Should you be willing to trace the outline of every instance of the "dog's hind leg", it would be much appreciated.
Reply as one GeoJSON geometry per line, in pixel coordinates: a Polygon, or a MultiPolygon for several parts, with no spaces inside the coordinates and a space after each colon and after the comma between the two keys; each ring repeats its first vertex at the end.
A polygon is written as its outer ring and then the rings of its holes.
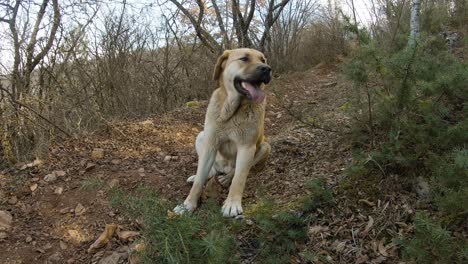
{"type": "MultiPolygon", "coordinates": [[[[271,150],[271,147],[269,143],[265,141],[266,142],[262,142],[256,152],[252,162],[252,169],[256,171],[261,171],[265,165],[271,150]]],[[[229,186],[233,178],[234,174],[234,170],[232,170],[232,171],[224,175],[220,175],[218,179],[221,184],[225,187],[229,186]]]]}

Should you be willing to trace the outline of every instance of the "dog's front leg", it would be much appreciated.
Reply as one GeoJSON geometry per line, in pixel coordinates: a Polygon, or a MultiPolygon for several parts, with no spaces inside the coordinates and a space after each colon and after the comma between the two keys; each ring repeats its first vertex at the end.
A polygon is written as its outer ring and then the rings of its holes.
{"type": "Polygon", "coordinates": [[[242,206],[242,197],[245,186],[246,180],[252,165],[252,161],[254,158],[256,150],[256,145],[250,146],[242,146],[238,148],[236,159],[236,163],[234,176],[231,184],[228,196],[225,202],[222,209],[223,215],[227,217],[233,217],[242,214],[243,211],[242,206]]]}
{"type": "Polygon", "coordinates": [[[179,205],[174,208],[174,213],[182,214],[187,211],[192,213],[197,207],[199,198],[200,198],[202,191],[204,185],[215,160],[217,148],[212,136],[206,133],[206,140],[204,145],[201,149],[199,157],[197,171],[195,179],[189,194],[185,200],[183,204],[179,205]]]}

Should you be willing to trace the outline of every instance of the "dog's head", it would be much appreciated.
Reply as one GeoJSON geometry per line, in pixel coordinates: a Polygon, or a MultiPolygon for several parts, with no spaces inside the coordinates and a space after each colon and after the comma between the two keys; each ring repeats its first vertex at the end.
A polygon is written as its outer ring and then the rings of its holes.
{"type": "Polygon", "coordinates": [[[265,97],[264,91],[265,87],[264,84],[270,83],[272,72],[270,67],[266,62],[265,56],[260,52],[253,49],[243,48],[239,49],[227,50],[219,57],[214,70],[214,80],[220,81],[229,94],[237,94],[246,98],[256,103],[262,103],[265,97]]]}

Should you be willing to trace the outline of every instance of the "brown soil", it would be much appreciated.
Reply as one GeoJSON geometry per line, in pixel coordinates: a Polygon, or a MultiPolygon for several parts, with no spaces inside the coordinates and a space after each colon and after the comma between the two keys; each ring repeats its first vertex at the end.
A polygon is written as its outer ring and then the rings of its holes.
{"type": "MultiPolygon", "coordinates": [[[[195,173],[197,157],[194,148],[194,141],[198,132],[202,130],[206,102],[201,102],[199,106],[186,107],[149,119],[115,123],[102,133],[69,141],[50,150],[50,154],[43,165],[20,169],[21,166],[0,172],[0,210],[9,211],[13,216],[12,228],[6,232],[6,238],[0,238],[0,263],[73,263],[93,263],[125,243],[115,239],[95,255],[86,251],[103,230],[106,224],[114,223],[120,225],[122,230],[138,230],[136,223],[110,205],[109,183],[129,191],[143,184],[154,190],[162,197],[175,202],[181,202],[190,189],[185,178],[195,173]],[[57,170],[65,171],[67,175],[58,177],[54,182],[44,182],[44,176],[57,170]],[[91,159],[91,151],[96,148],[104,149],[103,159],[91,159]],[[85,207],[83,214],[74,210],[79,203],[85,207]],[[38,189],[32,192],[29,187],[38,183],[38,189]],[[59,186],[63,188],[63,194],[54,193],[59,186]],[[17,198],[16,204],[12,200],[13,196],[17,198]]],[[[267,165],[263,171],[248,178],[244,204],[245,209],[265,194],[286,206],[305,194],[304,183],[310,179],[319,177],[324,178],[331,187],[336,188],[342,180],[345,168],[351,160],[349,141],[346,137],[349,119],[341,108],[349,99],[350,87],[340,80],[335,68],[321,65],[313,70],[277,78],[270,87],[266,117],[266,134],[273,149],[267,165]]],[[[365,191],[358,193],[356,200],[336,191],[338,205],[335,210],[325,215],[317,215],[320,220],[311,232],[310,249],[331,262],[394,262],[396,257],[394,244],[381,239],[381,233],[409,232],[403,219],[412,212],[404,196],[376,199],[366,197],[365,191]],[[392,221],[402,221],[401,226],[387,224],[385,210],[392,213],[392,221]],[[362,233],[372,218],[373,223],[366,234],[362,233]]]]}

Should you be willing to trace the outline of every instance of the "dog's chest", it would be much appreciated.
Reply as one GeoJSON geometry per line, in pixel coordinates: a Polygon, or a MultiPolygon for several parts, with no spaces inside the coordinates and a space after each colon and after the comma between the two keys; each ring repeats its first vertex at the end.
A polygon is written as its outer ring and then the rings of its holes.
{"type": "Polygon", "coordinates": [[[263,118],[261,109],[253,108],[249,106],[244,109],[240,109],[227,121],[220,126],[220,134],[223,140],[231,140],[235,142],[256,140],[258,136],[263,118]]]}

